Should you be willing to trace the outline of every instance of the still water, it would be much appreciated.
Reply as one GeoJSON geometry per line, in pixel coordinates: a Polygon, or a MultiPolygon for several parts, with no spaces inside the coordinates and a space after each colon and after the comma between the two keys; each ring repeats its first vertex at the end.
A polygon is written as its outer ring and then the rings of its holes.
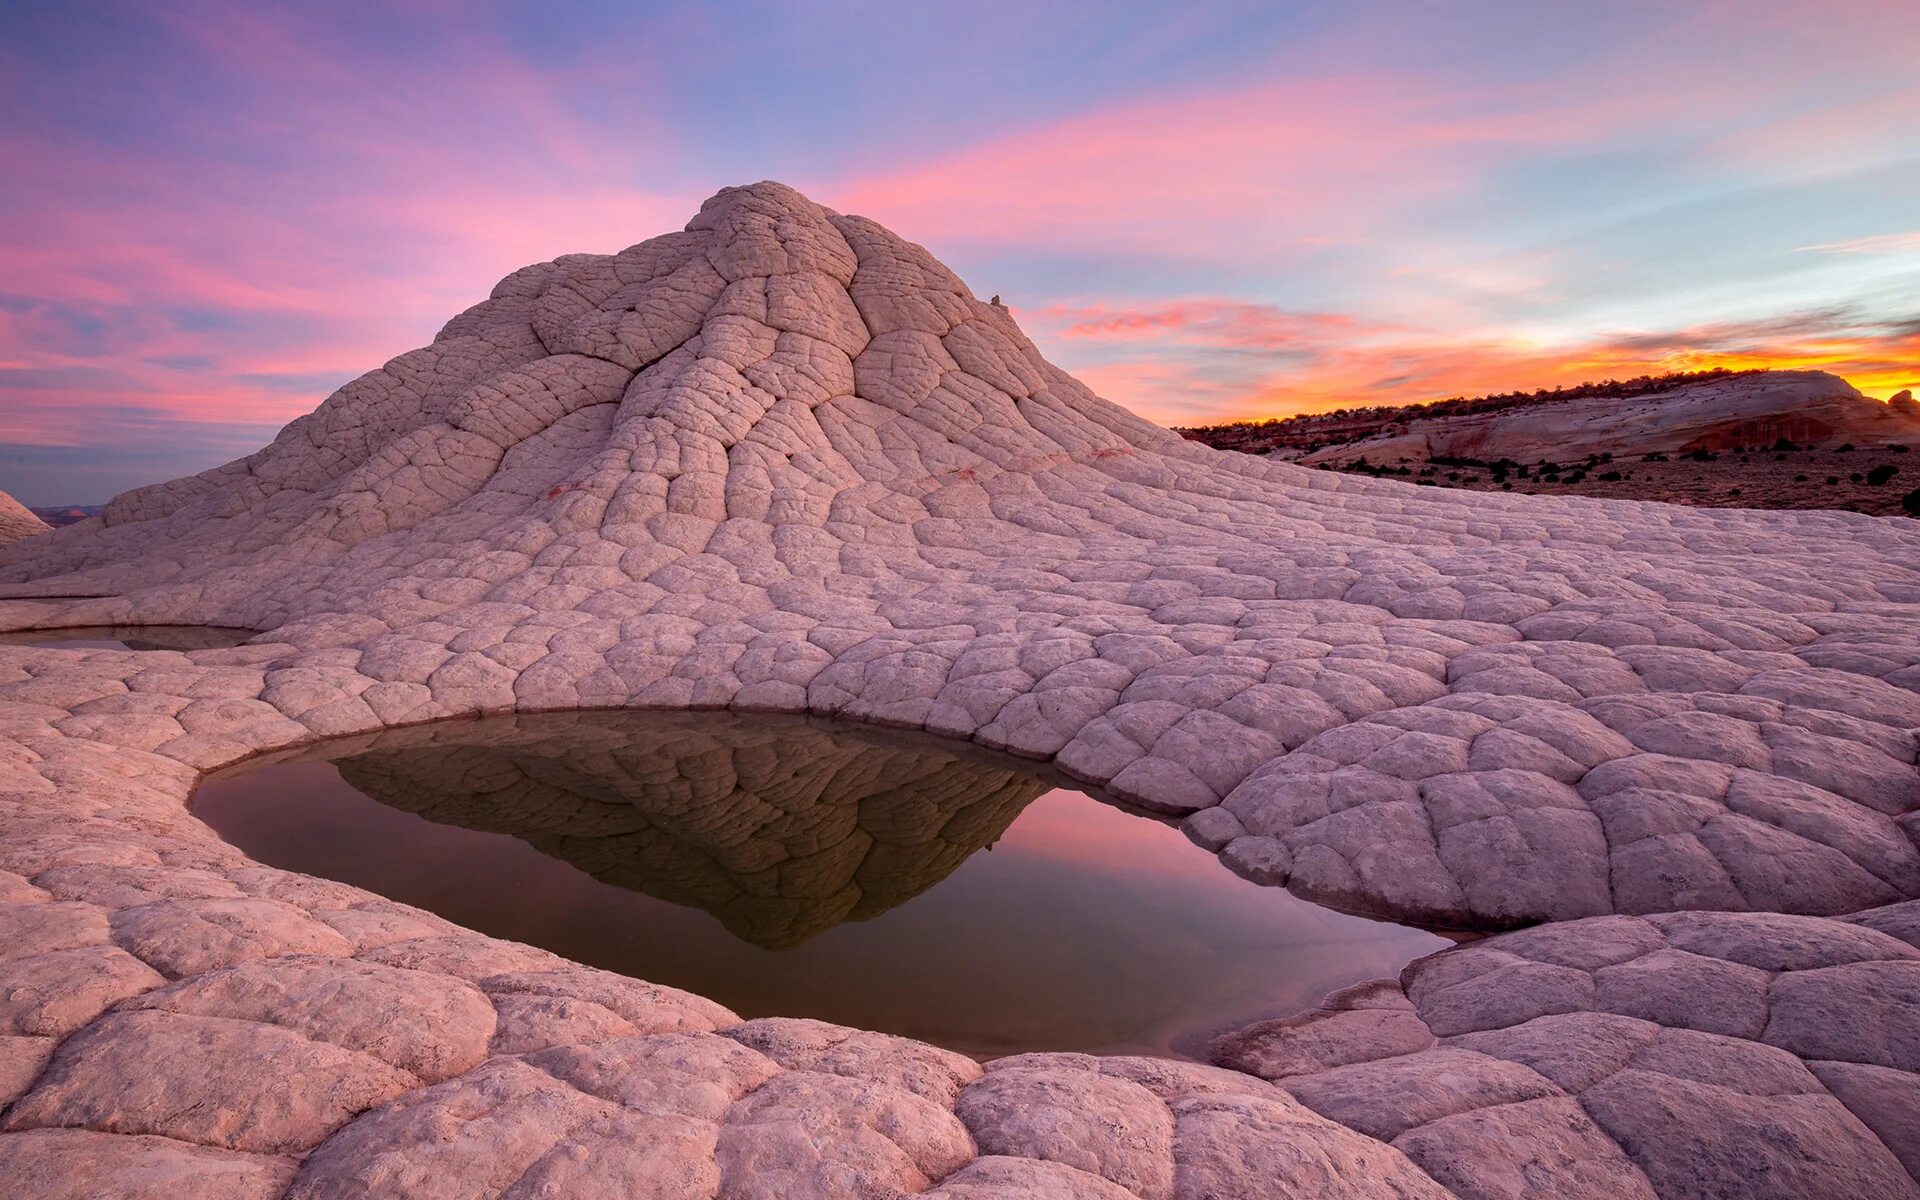
{"type": "Polygon", "coordinates": [[[1033,775],[1029,766],[936,741],[797,718],[716,713],[576,713],[431,724],[327,744],[204,782],[193,798],[193,812],[259,861],[356,885],[490,934],[540,946],[581,962],[706,995],[747,1016],[804,1016],[902,1034],[985,1056],[1042,1048],[1200,1055],[1211,1035],[1251,1019],[1302,1010],[1339,985],[1388,974],[1446,943],[1432,934],[1331,911],[1236,877],[1173,828],[1033,775]]]}
{"type": "Polygon", "coordinates": [[[85,649],[161,650],[185,651],[233,647],[242,644],[259,635],[255,630],[197,625],[137,625],[133,626],[105,626],[21,631],[0,633],[0,645],[23,645],[85,649]]]}

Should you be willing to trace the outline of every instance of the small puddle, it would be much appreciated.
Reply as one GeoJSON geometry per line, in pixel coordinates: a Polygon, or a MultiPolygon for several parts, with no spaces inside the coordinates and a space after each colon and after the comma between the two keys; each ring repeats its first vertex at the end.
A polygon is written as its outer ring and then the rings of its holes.
{"type": "Polygon", "coordinates": [[[128,625],[81,627],[19,631],[0,633],[0,644],[83,649],[162,650],[185,651],[235,647],[260,635],[254,630],[213,626],[181,625],[128,625]]]}
{"type": "Polygon", "coordinates": [[[1385,975],[1447,943],[1433,934],[1336,912],[1236,877],[1171,826],[1054,785],[1013,761],[919,737],[780,716],[633,712],[556,714],[425,725],[324,744],[207,779],[191,799],[194,813],[258,861],[356,885],[495,936],[530,943],[585,963],[708,996],[747,1016],[804,1016],[914,1037],[985,1057],[1039,1049],[1201,1055],[1209,1036],[1247,1021],[1302,1010],[1343,984],[1385,975]]]}

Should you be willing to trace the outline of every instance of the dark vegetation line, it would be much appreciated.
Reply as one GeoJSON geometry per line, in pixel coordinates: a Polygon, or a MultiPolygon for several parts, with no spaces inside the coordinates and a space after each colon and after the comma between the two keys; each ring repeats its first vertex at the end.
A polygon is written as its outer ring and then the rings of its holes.
{"type": "MultiPolygon", "coordinates": [[[[1899,495],[1909,484],[1904,476],[1892,490],[1886,487],[1902,474],[1894,461],[1854,462],[1855,445],[1817,451],[1782,437],[1769,446],[1624,456],[1600,452],[1566,464],[1432,454],[1413,461],[1371,462],[1365,457],[1323,465],[1321,469],[1380,477],[1400,477],[1417,484],[1447,488],[1596,495],[1686,503],[1764,508],[1829,508],[1920,517],[1920,487],[1899,495]]],[[[1761,370],[1716,369],[1578,384],[1574,386],[1396,406],[1346,408],[1324,413],[1178,429],[1183,436],[1216,448],[1262,455],[1284,450],[1289,458],[1405,431],[1414,420],[1487,413],[1564,400],[1618,400],[1657,394],[1695,383],[1766,373],[1761,370]]],[[[1889,445],[1872,452],[1875,456],[1907,454],[1909,446],[1889,445]]]]}
{"type": "Polygon", "coordinates": [[[1360,406],[1289,417],[1175,428],[1182,436],[1220,448],[1243,449],[1247,443],[1311,452],[1324,446],[1347,443],[1382,432],[1392,426],[1416,419],[1487,413],[1556,401],[1593,398],[1625,399],[1662,393],[1696,383],[1765,373],[1764,369],[1717,369],[1583,383],[1569,387],[1506,392],[1471,398],[1459,397],[1394,406],[1360,406]]]}

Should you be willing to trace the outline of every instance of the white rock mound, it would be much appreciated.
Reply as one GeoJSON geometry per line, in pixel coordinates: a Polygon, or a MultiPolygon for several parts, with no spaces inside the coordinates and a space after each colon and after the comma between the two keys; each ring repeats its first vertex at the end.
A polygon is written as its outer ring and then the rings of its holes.
{"type": "Polygon", "coordinates": [[[1920,721],[1920,528],[1845,514],[1744,513],[1416,489],[1210,451],[1112,406],[1045,361],[1003,308],[980,301],[923,249],[772,183],[720,192],[686,228],[613,255],[573,255],[517,271],[426,346],[348,385],[246,460],[116,498],[102,518],[0,554],[6,594],[104,595],[60,611],[68,622],[198,622],[269,630],[298,650],[268,675],[264,699],[321,732],[349,732],[478,711],[644,705],[789,709],[931,730],[1042,758],[1132,801],[1176,814],[1238,870],[1346,906],[1450,925],[1485,925],[1686,907],[1842,912],[1920,894],[1911,731],[1920,721]],[[1657,822],[1643,816],[1648,791],[1678,797],[1657,822]]]}

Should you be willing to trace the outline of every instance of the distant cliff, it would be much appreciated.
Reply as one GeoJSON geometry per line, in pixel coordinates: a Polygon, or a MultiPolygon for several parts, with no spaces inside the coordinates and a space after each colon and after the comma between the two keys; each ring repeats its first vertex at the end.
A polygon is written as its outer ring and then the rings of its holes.
{"type": "Polygon", "coordinates": [[[1523,393],[1422,406],[1364,410],[1183,431],[1189,437],[1213,446],[1296,459],[1309,465],[1466,458],[1522,462],[1573,461],[1600,455],[1676,454],[1770,448],[1785,440],[1800,448],[1876,447],[1920,442],[1920,407],[1907,392],[1885,404],[1865,396],[1837,376],[1817,371],[1724,372],[1587,386],[1567,391],[1523,393]]]}

